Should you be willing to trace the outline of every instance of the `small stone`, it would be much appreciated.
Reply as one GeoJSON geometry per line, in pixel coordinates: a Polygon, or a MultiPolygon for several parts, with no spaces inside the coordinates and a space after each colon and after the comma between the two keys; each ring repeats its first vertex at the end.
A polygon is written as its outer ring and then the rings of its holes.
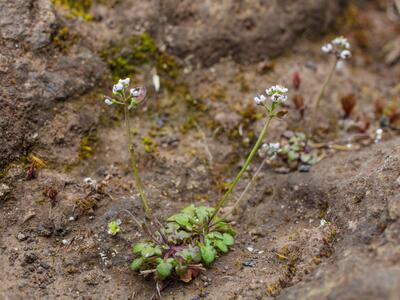
{"type": "Polygon", "coordinates": [[[251,260],[249,260],[242,263],[244,264],[241,264],[245,267],[254,267],[255,265],[255,263],[251,260]]]}
{"type": "Polygon", "coordinates": [[[400,176],[396,179],[396,183],[400,186],[400,176]]]}
{"type": "Polygon", "coordinates": [[[38,258],[38,256],[34,253],[27,253],[29,254],[25,254],[23,262],[26,264],[31,264],[35,262],[38,258]]]}
{"type": "Polygon", "coordinates": [[[50,268],[50,265],[46,262],[41,262],[40,265],[42,268],[46,270],[50,268]]]}
{"type": "Polygon", "coordinates": [[[17,238],[19,241],[23,241],[23,240],[27,239],[27,236],[20,232],[19,234],[18,232],[17,238]]]}
{"type": "Polygon", "coordinates": [[[51,229],[46,227],[44,224],[40,224],[37,226],[37,230],[36,230],[38,235],[44,237],[50,237],[52,235],[52,231],[51,229]]]}
{"type": "Polygon", "coordinates": [[[291,171],[287,168],[285,167],[279,167],[281,168],[277,168],[273,171],[275,171],[275,173],[282,174],[287,174],[291,171]]]}
{"type": "Polygon", "coordinates": [[[292,131],[286,130],[288,131],[286,131],[281,135],[284,137],[288,139],[289,139],[294,136],[294,132],[292,131]]]}
{"type": "Polygon", "coordinates": [[[310,69],[315,71],[317,67],[316,62],[313,60],[308,60],[306,63],[306,67],[310,69]]]}
{"type": "Polygon", "coordinates": [[[400,218],[400,195],[396,194],[398,195],[392,196],[392,197],[388,199],[388,209],[389,215],[392,220],[396,220],[396,219],[400,218]]]}
{"type": "Polygon", "coordinates": [[[302,164],[298,167],[298,171],[303,173],[308,172],[310,172],[311,168],[311,165],[308,165],[302,164]]]}

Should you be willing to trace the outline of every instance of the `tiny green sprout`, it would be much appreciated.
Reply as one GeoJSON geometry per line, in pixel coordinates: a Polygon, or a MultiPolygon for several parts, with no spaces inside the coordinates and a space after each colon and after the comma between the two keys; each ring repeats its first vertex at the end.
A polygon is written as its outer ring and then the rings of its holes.
{"type": "Polygon", "coordinates": [[[108,234],[112,235],[116,235],[121,231],[121,227],[120,226],[122,222],[118,219],[119,220],[115,220],[108,223],[108,234]]]}

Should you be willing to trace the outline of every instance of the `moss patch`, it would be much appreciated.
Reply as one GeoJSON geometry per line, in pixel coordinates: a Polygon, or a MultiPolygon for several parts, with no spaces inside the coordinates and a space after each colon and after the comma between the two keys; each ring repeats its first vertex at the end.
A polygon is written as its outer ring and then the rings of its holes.
{"type": "Polygon", "coordinates": [[[146,64],[153,65],[161,76],[161,80],[169,80],[178,78],[179,68],[174,58],[167,53],[159,50],[153,38],[148,33],[144,33],[139,35],[131,37],[123,42],[113,43],[110,45],[100,53],[101,57],[106,61],[111,71],[114,80],[125,77],[134,75],[140,73],[140,67],[146,64]]]}
{"type": "Polygon", "coordinates": [[[70,48],[75,42],[77,38],[77,34],[75,33],[70,32],[69,28],[67,27],[62,27],[57,30],[51,35],[51,41],[55,48],[62,52],[66,54],[68,53],[70,48]]]}
{"type": "Polygon", "coordinates": [[[55,6],[58,9],[62,9],[66,11],[68,11],[67,17],[81,17],[83,20],[90,21],[94,18],[88,13],[92,5],[92,0],[52,0],[52,2],[55,6]]]}

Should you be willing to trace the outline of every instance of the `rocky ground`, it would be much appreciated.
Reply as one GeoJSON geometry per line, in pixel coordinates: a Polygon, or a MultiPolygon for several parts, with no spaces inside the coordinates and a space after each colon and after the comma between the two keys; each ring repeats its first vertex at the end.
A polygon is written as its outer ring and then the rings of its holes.
{"type": "MultiPolygon", "coordinates": [[[[171,282],[162,293],[165,299],[396,299],[400,293],[400,155],[397,112],[399,108],[400,49],[399,45],[400,17],[394,1],[379,1],[268,1],[163,1],[5,1],[0,8],[0,215],[0,267],[0,299],[149,299],[154,293],[154,283],[130,271],[131,245],[141,238],[140,231],[125,218],[122,233],[114,238],[106,234],[107,222],[125,208],[142,217],[141,204],[130,173],[121,110],[104,106],[101,95],[108,92],[116,78],[128,75],[149,88],[149,99],[132,118],[142,180],[156,214],[162,219],[190,203],[214,204],[241,166],[263,124],[260,112],[253,102],[254,94],[277,82],[291,88],[290,97],[303,96],[306,105],[305,120],[290,103],[288,117],[273,122],[267,142],[279,141],[291,131],[306,131],[310,127],[310,105],[332,62],[320,52],[320,46],[338,34],[347,36],[353,46],[353,58],[337,72],[323,100],[317,123],[316,145],[320,145],[322,160],[306,172],[292,171],[286,166],[266,165],[246,195],[239,212],[232,219],[238,235],[233,251],[222,257],[206,272],[189,284],[171,282]],[[374,143],[375,131],[386,121],[376,116],[377,104],[385,100],[389,103],[384,110],[394,119],[384,130],[382,142],[374,143]],[[358,101],[350,118],[355,129],[346,130],[340,100],[350,95],[358,101]],[[152,77],[155,72],[161,77],[161,91],[152,89],[152,77]],[[95,191],[84,183],[86,176],[96,180],[101,189],[95,191]],[[294,72],[300,73],[301,85],[296,92],[292,82],[294,72]],[[37,167],[36,176],[27,176],[34,161],[37,167]]],[[[262,161],[258,158],[237,188],[233,198],[237,198],[262,161]]]]}

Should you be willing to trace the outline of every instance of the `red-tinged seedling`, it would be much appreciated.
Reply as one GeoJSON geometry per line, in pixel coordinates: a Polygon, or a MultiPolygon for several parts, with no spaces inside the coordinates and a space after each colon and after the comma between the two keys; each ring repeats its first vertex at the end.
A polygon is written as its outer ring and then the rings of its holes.
{"type": "Polygon", "coordinates": [[[296,109],[299,113],[302,119],[304,118],[305,105],[305,101],[303,96],[299,95],[294,95],[293,98],[293,102],[296,109]]]}
{"type": "Polygon", "coordinates": [[[355,107],[357,103],[357,100],[355,95],[354,94],[350,94],[340,98],[340,101],[342,109],[344,113],[344,118],[349,118],[355,107]]]}
{"type": "Polygon", "coordinates": [[[295,71],[292,76],[292,84],[294,88],[296,91],[299,90],[301,84],[301,80],[300,73],[297,71],[295,71]]]}

